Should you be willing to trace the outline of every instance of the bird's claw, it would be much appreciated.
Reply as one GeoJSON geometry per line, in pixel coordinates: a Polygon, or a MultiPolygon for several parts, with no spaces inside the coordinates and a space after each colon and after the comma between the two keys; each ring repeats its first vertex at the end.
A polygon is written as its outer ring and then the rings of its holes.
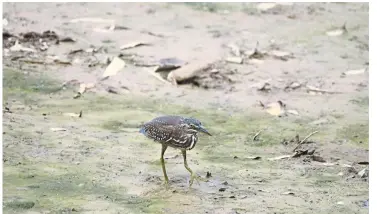
{"type": "Polygon", "coordinates": [[[208,182],[208,179],[203,178],[198,175],[192,174],[191,173],[191,177],[189,182],[189,186],[191,187],[195,179],[197,181],[198,185],[200,185],[199,181],[206,182],[208,182]]]}

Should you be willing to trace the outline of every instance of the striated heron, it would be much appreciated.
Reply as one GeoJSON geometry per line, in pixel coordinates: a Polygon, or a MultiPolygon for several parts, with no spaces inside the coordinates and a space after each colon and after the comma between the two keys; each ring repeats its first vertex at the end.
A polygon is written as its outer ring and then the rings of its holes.
{"type": "Polygon", "coordinates": [[[187,163],[186,156],[186,150],[190,150],[193,149],[198,141],[198,132],[202,132],[207,134],[211,136],[211,135],[202,125],[200,121],[194,118],[188,118],[177,116],[168,115],[158,117],[144,124],[141,128],[139,132],[143,134],[147,137],[154,140],[162,145],[160,161],[161,163],[166,185],[168,184],[168,177],[166,171],[164,158],[164,154],[168,146],[181,150],[183,156],[185,168],[190,172],[190,182],[189,180],[190,187],[193,183],[194,179],[199,179],[189,167],[187,163]]]}

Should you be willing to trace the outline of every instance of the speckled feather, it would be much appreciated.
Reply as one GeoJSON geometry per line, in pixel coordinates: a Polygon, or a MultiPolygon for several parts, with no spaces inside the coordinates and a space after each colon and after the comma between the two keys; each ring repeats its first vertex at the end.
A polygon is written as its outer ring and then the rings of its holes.
{"type": "Polygon", "coordinates": [[[190,150],[194,148],[198,140],[197,133],[199,133],[195,130],[190,128],[184,121],[185,118],[178,116],[162,116],[154,119],[149,122],[145,123],[140,129],[140,133],[142,133],[146,136],[160,143],[163,143],[167,145],[175,148],[184,149],[190,150]]]}

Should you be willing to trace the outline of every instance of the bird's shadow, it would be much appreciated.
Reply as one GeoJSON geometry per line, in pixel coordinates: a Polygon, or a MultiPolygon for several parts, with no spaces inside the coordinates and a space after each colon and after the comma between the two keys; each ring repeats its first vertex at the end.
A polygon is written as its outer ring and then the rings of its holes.
{"type": "Polygon", "coordinates": [[[169,192],[172,194],[188,194],[193,193],[191,194],[200,193],[211,194],[217,192],[219,188],[224,186],[224,182],[220,179],[212,177],[206,181],[195,181],[190,188],[189,183],[190,176],[176,176],[170,179],[169,178],[169,183],[167,187],[165,186],[164,179],[160,176],[152,175],[148,175],[144,180],[146,186],[150,186],[151,188],[145,192],[145,195],[155,195],[162,192],[166,193],[169,192]]]}

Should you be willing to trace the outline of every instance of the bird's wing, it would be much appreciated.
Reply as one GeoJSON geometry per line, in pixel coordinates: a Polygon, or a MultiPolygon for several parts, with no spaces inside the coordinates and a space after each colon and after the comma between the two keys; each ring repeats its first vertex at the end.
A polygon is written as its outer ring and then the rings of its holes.
{"type": "Polygon", "coordinates": [[[150,138],[160,142],[163,142],[175,147],[182,147],[182,145],[186,143],[188,139],[188,135],[185,134],[184,129],[177,127],[179,126],[160,124],[162,123],[155,123],[151,121],[151,122],[144,125],[142,129],[143,129],[143,134],[150,138]]]}
{"type": "Polygon", "coordinates": [[[178,116],[170,115],[165,115],[167,116],[162,116],[154,118],[151,122],[150,120],[151,123],[157,123],[161,125],[177,125],[181,123],[182,121],[182,117],[178,116]]]}
{"type": "Polygon", "coordinates": [[[174,126],[172,125],[167,125],[151,121],[151,122],[144,124],[144,125],[140,131],[141,132],[146,136],[149,138],[159,141],[164,141],[168,140],[174,129],[174,126]]]}

